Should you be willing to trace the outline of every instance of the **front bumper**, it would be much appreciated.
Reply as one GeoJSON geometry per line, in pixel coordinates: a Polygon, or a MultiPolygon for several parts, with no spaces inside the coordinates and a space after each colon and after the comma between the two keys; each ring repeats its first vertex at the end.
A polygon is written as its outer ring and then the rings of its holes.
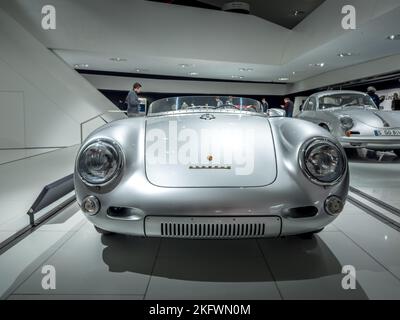
{"type": "Polygon", "coordinates": [[[367,148],[381,150],[391,150],[400,149],[400,136],[353,136],[351,137],[339,137],[338,139],[344,148],[367,148]]]}

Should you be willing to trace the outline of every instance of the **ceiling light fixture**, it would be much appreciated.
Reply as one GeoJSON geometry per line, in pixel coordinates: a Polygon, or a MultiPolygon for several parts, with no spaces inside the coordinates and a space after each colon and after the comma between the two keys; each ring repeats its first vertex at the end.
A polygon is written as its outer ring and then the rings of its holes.
{"type": "Polygon", "coordinates": [[[111,61],[116,62],[123,62],[127,61],[127,59],[118,57],[114,57],[110,58],[111,61]]]}
{"type": "Polygon", "coordinates": [[[193,64],[179,64],[178,66],[181,68],[186,68],[195,67],[195,65],[193,64]]]}
{"type": "Polygon", "coordinates": [[[389,35],[386,39],[394,41],[392,40],[400,40],[400,34],[392,34],[394,35],[389,35]]]}
{"type": "Polygon", "coordinates": [[[322,61],[321,63],[309,64],[310,67],[324,67],[325,65],[324,61],[323,63],[322,61]]]}
{"type": "Polygon", "coordinates": [[[244,72],[251,72],[255,69],[251,68],[240,68],[239,71],[244,72]]]}
{"type": "Polygon", "coordinates": [[[77,69],[82,68],[87,68],[90,66],[87,64],[75,64],[74,67],[75,68],[77,69]]]}
{"type": "Polygon", "coordinates": [[[234,79],[243,79],[244,77],[245,76],[236,75],[232,75],[231,78],[234,79]]]}
{"type": "Polygon", "coordinates": [[[339,53],[338,56],[342,58],[347,57],[353,56],[354,54],[350,52],[341,52],[343,53],[339,53]]]}
{"type": "Polygon", "coordinates": [[[287,77],[281,77],[277,80],[282,81],[287,81],[290,79],[287,77]]]}
{"type": "Polygon", "coordinates": [[[200,74],[196,72],[195,72],[190,72],[189,75],[192,76],[196,76],[200,74]]]}

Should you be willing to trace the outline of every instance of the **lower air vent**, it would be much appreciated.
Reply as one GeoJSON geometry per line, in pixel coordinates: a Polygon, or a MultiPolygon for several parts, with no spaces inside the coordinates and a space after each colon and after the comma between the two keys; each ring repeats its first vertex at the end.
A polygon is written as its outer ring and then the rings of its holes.
{"type": "Polygon", "coordinates": [[[254,238],[275,237],[280,235],[281,219],[278,217],[239,217],[235,218],[231,217],[221,217],[217,218],[211,217],[147,217],[145,223],[145,231],[147,236],[155,236],[173,238],[254,238]]]}

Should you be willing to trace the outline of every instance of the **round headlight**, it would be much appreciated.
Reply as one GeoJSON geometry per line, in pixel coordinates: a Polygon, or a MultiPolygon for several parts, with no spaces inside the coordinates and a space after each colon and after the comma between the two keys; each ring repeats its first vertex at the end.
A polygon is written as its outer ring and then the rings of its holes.
{"type": "Polygon", "coordinates": [[[317,139],[310,143],[305,149],[303,153],[303,161],[300,162],[303,170],[310,179],[317,184],[326,185],[332,185],[338,182],[343,176],[346,170],[346,160],[342,150],[334,143],[326,139],[317,139]]]}
{"type": "Polygon", "coordinates": [[[340,116],[340,121],[342,128],[346,130],[350,130],[354,125],[353,119],[349,116],[342,116],[341,118],[340,116]]]}
{"type": "Polygon", "coordinates": [[[103,140],[97,140],[90,144],[80,153],[77,164],[77,171],[84,182],[89,185],[103,185],[114,179],[118,174],[122,166],[123,160],[122,152],[119,146],[114,142],[103,140]]]}

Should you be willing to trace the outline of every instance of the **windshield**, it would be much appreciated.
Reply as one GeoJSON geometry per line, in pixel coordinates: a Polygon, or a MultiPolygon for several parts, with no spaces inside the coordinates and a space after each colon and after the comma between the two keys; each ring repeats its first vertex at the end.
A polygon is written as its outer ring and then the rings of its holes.
{"type": "Polygon", "coordinates": [[[253,99],[228,96],[184,96],[180,97],[165,98],[155,101],[150,105],[148,115],[168,112],[185,111],[204,111],[223,110],[238,111],[261,112],[260,102],[253,99]]]}
{"type": "Polygon", "coordinates": [[[374,103],[371,98],[367,95],[354,93],[338,93],[340,94],[335,94],[323,96],[319,98],[319,109],[327,109],[331,108],[344,107],[359,106],[377,109],[376,105],[374,103]]]}

